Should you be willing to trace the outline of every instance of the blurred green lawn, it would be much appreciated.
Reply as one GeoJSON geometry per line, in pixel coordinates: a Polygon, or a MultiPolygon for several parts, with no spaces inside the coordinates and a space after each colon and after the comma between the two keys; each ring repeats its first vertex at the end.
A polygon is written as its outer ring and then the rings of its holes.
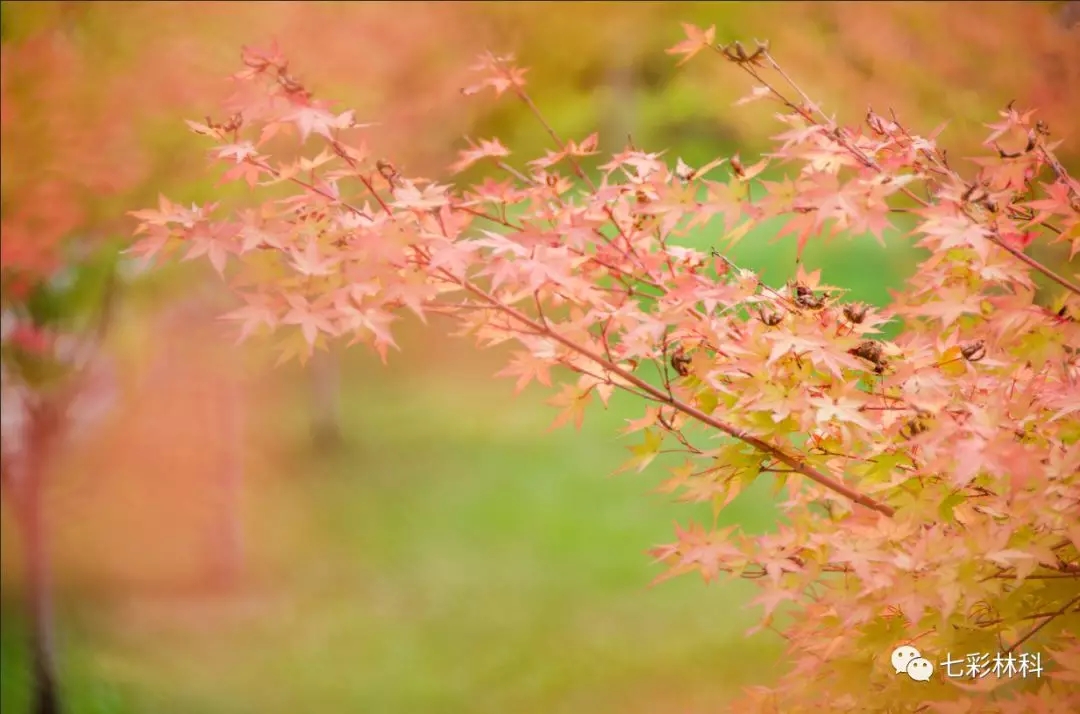
{"type": "MultiPolygon", "coordinates": [[[[260,413],[252,428],[275,445],[269,456],[249,469],[254,503],[249,505],[249,583],[231,594],[67,593],[61,598],[59,622],[62,673],[69,714],[107,713],[210,714],[325,712],[714,712],[743,685],[769,682],[783,653],[780,640],[771,634],[743,638],[755,612],[744,607],[753,590],[746,582],[705,584],[689,576],[647,587],[661,569],[650,562],[645,549],[672,539],[673,521],[710,521],[708,509],[675,503],[651,491],[664,475],[662,460],[642,474],[608,475],[626,459],[631,439],[617,437],[625,419],[640,416],[643,406],[617,396],[610,410],[593,409],[582,430],[545,431],[554,415],[541,388],[513,398],[511,380],[489,379],[500,363],[466,345],[407,330],[401,356],[393,355],[387,368],[365,352],[351,351],[343,372],[343,423],[349,444],[339,453],[315,455],[308,443],[308,394],[299,368],[283,368],[273,375],[281,408],[260,413]]],[[[911,251],[897,241],[884,250],[869,238],[809,248],[807,267],[825,266],[823,281],[852,288],[851,298],[882,302],[911,267],[911,251]]],[[[20,604],[4,593],[0,706],[5,714],[27,712],[26,667],[20,604]]],[[[794,241],[770,244],[761,230],[746,238],[731,257],[778,285],[794,273],[794,241]]],[[[721,518],[758,531],[771,527],[769,484],[762,481],[737,498],[721,518]]],[[[707,248],[709,235],[700,233],[689,241],[707,248]]]]}

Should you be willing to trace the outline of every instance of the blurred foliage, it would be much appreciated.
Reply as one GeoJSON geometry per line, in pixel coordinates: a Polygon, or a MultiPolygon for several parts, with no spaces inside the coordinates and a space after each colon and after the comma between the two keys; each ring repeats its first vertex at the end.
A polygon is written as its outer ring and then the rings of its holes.
{"type": "MultiPolygon", "coordinates": [[[[530,88],[542,107],[551,107],[551,121],[571,135],[583,135],[625,113],[637,144],[651,150],[668,147],[701,164],[718,152],[762,151],[775,126],[763,104],[734,109],[732,102],[750,91],[752,80],[718,59],[704,58],[679,71],[664,50],[680,37],[679,21],[717,27],[717,41],[769,39],[774,54],[809,94],[845,122],[859,123],[867,103],[884,112],[891,108],[915,131],[927,132],[946,119],[953,123],[945,138],[961,156],[983,139],[982,123],[997,119],[996,111],[1015,98],[1021,106],[1034,106],[1060,134],[1073,129],[1072,119],[1080,110],[1080,33],[1057,24],[1053,5],[1044,3],[714,3],[706,2],[491,3],[490,8],[498,49],[517,50],[522,65],[530,67],[530,88]],[[987,63],[988,55],[1005,59],[987,63]]],[[[489,134],[540,135],[535,129],[519,129],[521,110],[502,107],[486,127],[489,134]]],[[[623,135],[610,139],[608,148],[622,148],[623,135]]],[[[1075,141],[1063,148],[1076,158],[1075,141]]]]}
{"type": "MultiPolygon", "coordinates": [[[[646,587],[659,571],[642,552],[669,537],[672,519],[708,518],[707,504],[678,504],[648,492],[660,481],[660,471],[609,479],[629,443],[612,436],[638,406],[622,395],[580,431],[543,433],[552,416],[539,389],[512,398],[513,380],[489,381],[489,363],[475,359],[472,347],[457,340],[438,343],[444,367],[425,367],[426,336],[411,330],[402,336],[403,354],[384,369],[373,355],[352,350],[345,374],[345,428],[353,437],[349,450],[329,456],[312,452],[306,436],[304,379],[295,366],[278,372],[260,387],[252,431],[262,446],[249,454],[245,528],[251,545],[245,586],[225,593],[199,580],[211,553],[202,525],[213,502],[201,473],[171,473],[173,458],[149,452],[107,461],[110,435],[76,455],[51,499],[61,597],[59,628],[69,713],[283,714],[300,710],[406,712],[649,712],[669,706],[685,712],[711,712],[780,653],[780,643],[769,638],[741,641],[752,611],[742,609],[750,584],[708,589],[692,578],[646,587]]],[[[0,709],[24,712],[27,673],[16,600],[7,599],[0,647],[0,709]]],[[[772,527],[767,480],[743,494],[722,517],[758,532],[772,527]]],[[[18,593],[18,557],[4,530],[5,597],[18,593]]],[[[150,414],[122,419],[110,431],[131,443],[150,414]]]]}

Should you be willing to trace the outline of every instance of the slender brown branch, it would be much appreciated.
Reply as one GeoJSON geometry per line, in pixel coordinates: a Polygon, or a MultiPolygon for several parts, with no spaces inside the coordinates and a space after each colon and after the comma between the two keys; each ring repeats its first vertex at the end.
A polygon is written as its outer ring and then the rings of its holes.
{"type": "Polygon", "coordinates": [[[525,185],[535,185],[536,182],[505,162],[499,159],[495,159],[494,161],[497,166],[503,170],[509,173],[525,185]]]}
{"type": "Polygon", "coordinates": [[[1036,146],[1039,154],[1059,179],[1064,183],[1068,193],[1074,201],[1080,202],[1080,191],[1077,187],[1077,182],[1072,178],[1053,152],[1040,140],[1036,146]]]}
{"type": "Polygon", "coordinates": [[[1059,609],[1044,616],[1044,619],[1037,625],[1033,627],[1024,635],[1005,650],[1007,654],[1012,652],[1031,638],[1051,622],[1068,612],[1070,608],[1080,603],[1080,594],[1069,601],[1059,609]]]}
{"type": "MultiPolygon", "coordinates": [[[[543,115],[529,94],[519,86],[515,86],[515,93],[542,125],[554,142],[559,151],[566,152],[566,147],[565,143],[543,115]]],[[[604,205],[603,210],[618,233],[625,243],[630,255],[641,263],[641,259],[628,235],[616,219],[613,211],[610,206],[604,205]]],[[[586,185],[592,193],[596,193],[597,187],[575,158],[567,152],[566,158],[575,173],[586,185]]]]}
{"type": "MultiPolygon", "coordinates": [[[[842,495],[857,504],[891,517],[896,513],[894,508],[855,490],[838,480],[818,470],[796,457],[735,426],[719,420],[667,394],[613,363],[566,338],[557,332],[546,328],[511,306],[504,304],[467,280],[458,278],[443,270],[445,277],[475,295],[495,309],[503,312],[537,332],[550,337],[563,345],[600,365],[609,372],[617,375],[657,401],[673,407],[699,422],[712,427],[772,456],[780,462],[824,487],[842,495]]],[[[291,177],[290,180],[361,215],[363,212],[313,185],[291,177]]],[[[367,177],[357,175],[388,216],[394,217],[393,211],[377,192],[367,177]]],[[[542,121],[552,137],[562,145],[561,141],[547,122],[542,121]]],[[[527,94],[519,93],[535,109],[527,94]]],[[[264,167],[276,176],[281,175],[269,167],[264,167]]]]}
{"type": "Polygon", "coordinates": [[[855,503],[890,517],[895,514],[895,509],[853,489],[835,478],[825,474],[779,448],[739,428],[719,420],[680,400],[676,399],[583,346],[577,344],[554,331],[545,329],[530,318],[514,308],[503,304],[467,280],[459,280],[448,274],[447,276],[491,306],[536,329],[568,348],[597,363],[647,394],[656,401],[669,405],[699,422],[712,427],[771,456],[822,486],[844,496],[855,503]]]}
{"type": "MultiPolygon", "coordinates": [[[[796,83],[781,68],[767,51],[762,51],[763,55],[771,65],[800,95],[810,107],[824,118],[824,122],[818,121],[807,108],[796,104],[763,77],[751,63],[743,62],[738,65],[753,78],[767,88],[774,97],[805,120],[815,125],[824,127],[832,139],[865,166],[882,174],[886,173],[877,162],[849,142],[832,119],[826,116],[796,83]]],[[[1076,295],[1080,296],[1080,287],[1043,264],[1005,242],[995,228],[991,228],[988,239],[992,242],[1029,267],[1076,295]]],[[[927,207],[932,204],[906,187],[901,187],[900,192],[923,207],[927,207]]],[[[964,207],[962,212],[975,223],[981,223],[964,207]]],[[[1069,184],[1070,191],[1076,190],[1069,184]]],[[[716,50],[723,55],[722,50],[716,50]]]]}

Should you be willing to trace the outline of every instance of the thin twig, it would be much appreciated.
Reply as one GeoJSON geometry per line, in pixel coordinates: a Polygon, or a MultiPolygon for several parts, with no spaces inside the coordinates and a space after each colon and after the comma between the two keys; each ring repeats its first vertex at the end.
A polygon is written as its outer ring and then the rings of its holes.
{"type": "Polygon", "coordinates": [[[1068,602],[1058,610],[1044,616],[1044,620],[1032,628],[1009,647],[1004,650],[1006,654],[1013,652],[1017,648],[1036,634],[1047,625],[1058,617],[1067,613],[1069,609],[1080,602],[1080,594],[1068,602]]]}
{"type": "MultiPolygon", "coordinates": [[[[824,123],[818,121],[805,107],[797,105],[762,76],[750,62],[737,63],[742,69],[768,89],[773,96],[808,122],[826,129],[829,136],[865,166],[882,174],[887,173],[877,162],[853,145],[845,138],[841,130],[781,68],[767,51],[762,51],[763,55],[775,70],[794,88],[810,107],[824,118],[824,123]]],[[[1066,278],[1004,241],[996,228],[991,227],[986,238],[1025,264],[1076,295],[1080,296],[1080,287],[1066,278]]],[[[901,187],[900,192],[923,207],[928,207],[932,204],[906,187],[901,187]]],[[[964,206],[961,211],[974,223],[981,224],[964,206]]],[[[1068,176],[1058,162],[1062,175],[1068,176]]],[[[1070,191],[1075,191],[1074,187],[1070,184],[1070,191]]],[[[716,48],[723,55],[722,49],[716,48]]]]}

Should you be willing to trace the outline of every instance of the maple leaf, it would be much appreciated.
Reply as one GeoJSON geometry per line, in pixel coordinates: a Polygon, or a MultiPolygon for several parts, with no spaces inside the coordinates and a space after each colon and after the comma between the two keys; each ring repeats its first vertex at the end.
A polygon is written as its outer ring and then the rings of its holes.
{"type": "Polygon", "coordinates": [[[331,274],[340,260],[332,256],[323,254],[316,240],[308,240],[303,251],[293,249],[288,251],[292,267],[302,275],[311,276],[321,276],[331,274]]]}
{"type": "Polygon", "coordinates": [[[658,429],[646,428],[643,433],[644,441],[640,444],[628,447],[634,456],[621,466],[615,473],[622,472],[633,468],[640,474],[658,455],[664,440],[664,433],[658,429]]]}
{"type": "Polygon", "coordinates": [[[602,171],[611,172],[621,168],[633,168],[638,178],[644,179],[652,174],[662,170],[665,166],[660,159],[666,152],[647,153],[639,151],[629,151],[615,156],[611,161],[599,167],[602,171]]]}
{"type": "Polygon", "coordinates": [[[861,414],[860,410],[863,405],[863,401],[846,397],[812,397],[808,402],[817,408],[815,419],[818,423],[825,423],[835,420],[852,423],[866,429],[873,429],[874,425],[861,414]]]}
{"type": "Polygon", "coordinates": [[[685,485],[697,469],[695,462],[692,460],[687,460],[683,465],[668,469],[673,476],[666,480],[659,485],[656,490],[660,493],[671,493],[685,486],[685,485]]]}
{"type": "Polygon", "coordinates": [[[343,315],[342,331],[352,331],[358,333],[349,344],[354,344],[363,338],[365,334],[370,334],[373,339],[373,344],[383,362],[387,362],[387,351],[389,347],[399,349],[388,328],[396,319],[393,315],[378,308],[371,308],[364,310],[359,310],[350,307],[342,309],[343,315]]]}
{"type": "Polygon", "coordinates": [[[528,70],[511,65],[514,59],[512,54],[500,56],[487,52],[481,56],[477,62],[469,68],[474,71],[487,72],[489,75],[476,84],[468,86],[460,90],[462,95],[473,95],[489,87],[494,89],[497,97],[511,87],[521,87],[525,85],[524,75],[528,70]]]}
{"type": "Polygon", "coordinates": [[[797,259],[800,257],[810,237],[820,229],[820,218],[815,210],[802,213],[795,213],[773,237],[779,239],[789,234],[794,234],[797,238],[797,259]]]}
{"type": "Polygon", "coordinates": [[[622,431],[623,434],[628,434],[636,432],[651,426],[657,422],[660,412],[659,408],[655,407],[648,407],[645,414],[642,418],[635,420],[627,420],[628,424],[622,431]]]}
{"type": "Polygon", "coordinates": [[[232,159],[237,164],[242,163],[249,158],[258,157],[258,153],[254,145],[248,141],[232,144],[228,144],[215,148],[212,153],[221,159],[232,159]]]}
{"type": "Polygon", "coordinates": [[[332,113],[324,109],[311,106],[300,106],[282,119],[294,122],[301,135],[301,144],[305,143],[310,135],[314,133],[329,139],[333,137],[332,130],[339,129],[360,128],[370,126],[372,124],[358,124],[355,120],[353,111],[350,110],[336,116],[332,113]]]}
{"type": "Polygon", "coordinates": [[[999,236],[1003,242],[1008,245],[1019,251],[1023,251],[1037,238],[1039,234],[1033,231],[1028,231],[1021,233],[1003,233],[999,236]]]}
{"type": "Polygon", "coordinates": [[[147,232],[145,236],[135,242],[122,252],[139,257],[138,265],[140,270],[146,268],[174,236],[172,231],[165,226],[155,225],[140,226],[140,232],[147,232]]]}
{"type": "Polygon", "coordinates": [[[577,143],[571,140],[567,142],[567,154],[573,156],[583,157],[596,154],[599,140],[599,134],[594,132],[581,142],[577,143]]]}
{"type": "Polygon", "coordinates": [[[245,180],[249,187],[255,187],[259,182],[259,180],[266,171],[263,167],[252,163],[244,162],[237,165],[231,168],[223,174],[220,185],[239,179],[245,180]]]}
{"type": "Polygon", "coordinates": [[[188,234],[186,238],[189,248],[182,260],[188,261],[206,255],[219,275],[223,275],[226,262],[233,249],[225,243],[228,238],[235,236],[235,231],[231,226],[219,224],[213,226],[195,230],[188,234]]]}
{"type": "Polygon", "coordinates": [[[551,356],[544,352],[536,353],[529,351],[518,351],[514,356],[510,365],[495,374],[498,376],[518,376],[515,388],[515,395],[524,390],[533,379],[546,386],[551,386],[550,368],[551,364],[551,356]]]}
{"type": "Polygon", "coordinates": [[[320,331],[332,336],[337,333],[334,327],[323,310],[315,307],[308,303],[307,299],[301,296],[291,295],[287,299],[291,308],[280,320],[281,324],[294,325],[299,326],[308,345],[313,347],[320,331]]]}
{"type": "Polygon", "coordinates": [[[949,288],[942,291],[939,295],[939,299],[911,309],[912,314],[940,319],[943,328],[947,328],[951,325],[961,316],[965,314],[982,314],[981,295],[967,295],[962,290],[949,288]]]}
{"type": "Polygon", "coordinates": [[[200,123],[188,120],[184,121],[195,134],[206,136],[219,140],[223,138],[221,131],[200,123]]]}
{"type": "Polygon", "coordinates": [[[1021,205],[1034,209],[1039,212],[1032,222],[1041,222],[1055,214],[1067,216],[1075,212],[1071,205],[1070,196],[1070,190],[1080,193],[1080,187],[1075,180],[1070,182],[1060,180],[1048,185],[1039,183],[1046,195],[1044,198],[1027,202],[1021,205]]]}
{"type": "Polygon", "coordinates": [[[686,35],[686,39],[667,49],[666,52],[671,55],[683,55],[676,66],[680,66],[686,63],[702,50],[711,47],[715,41],[715,24],[704,30],[690,23],[681,23],[686,35]]]}
{"type": "Polygon", "coordinates": [[[545,156],[528,162],[530,166],[536,169],[547,169],[557,164],[566,158],[569,152],[565,148],[559,151],[546,150],[545,156]]]}
{"type": "Polygon", "coordinates": [[[421,190],[411,183],[407,183],[394,192],[395,200],[392,205],[399,208],[418,210],[428,210],[450,205],[446,187],[435,184],[430,185],[421,190]]]}
{"type": "Polygon", "coordinates": [[[427,269],[434,275],[445,273],[457,280],[463,280],[470,267],[474,265],[476,246],[470,245],[471,242],[454,242],[446,240],[432,242],[429,248],[430,254],[427,264],[427,269]]]}
{"type": "Polygon", "coordinates": [[[563,408],[549,428],[549,431],[556,429],[572,421],[576,429],[581,430],[587,406],[591,400],[592,394],[591,390],[583,392],[573,385],[564,385],[560,393],[548,401],[550,405],[563,408]]]}
{"type": "Polygon", "coordinates": [[[795,595],[786,588],[776,586],[772,586],[767,588],[764,592],[752,599],[750,604],[755,605],[760,605],[763,607],[762,618],[767,620],[782,603],[796,600],[795,595]]]}
{"type": "MultiPolygon", "coordinates": [[[[250,223],[242,228],[238,234],[241,240],[241,244],[239,249],[240,255],[261,247],[266,246],[281,250],[285,246],[281,243],[280,236],[277,232],[269,231],[265,230],[261,227],[250,223]]],[[[254,217],[250,217],[247,221],[254,221],[254,217]]]]}
{"type": "Polygon", "coordinates": [[[475,144],[469,139],[470,149],[459,152],[459,160],[450,166],[450,171],[455,174],[463,171],[484,158],[498,158],[510,155],[510,151],[497,139],[488,140],[480,139],[479,144],[475,144]]]}
{"type": "Polygon", "coordinates": [[[768,332],[763,337],[773,343],[766,365],[771,365],[790,352],[799,354],[821,349],[823,346],[819,339],[780,332],[768,332]]]}
{"type": "Polygon", "coordinates": [[[273,331],[278,322],[277,312],[268,306],[265,301],[250,297],[252,301],[243,307],[222,315],[220,319],[242,321],[239,335],[237,339],[237,344],[241,343],[246,340],[248,336],[260,326],[264,326],[273,331]]]}
{"type": "Polygon", "coordinates": [[[768,96],[773,92],[769,87],[760,85],[754,87],[750,94],[737,100],[734,104],[736,106],[744,105],[758,100],[768,96]]]}

